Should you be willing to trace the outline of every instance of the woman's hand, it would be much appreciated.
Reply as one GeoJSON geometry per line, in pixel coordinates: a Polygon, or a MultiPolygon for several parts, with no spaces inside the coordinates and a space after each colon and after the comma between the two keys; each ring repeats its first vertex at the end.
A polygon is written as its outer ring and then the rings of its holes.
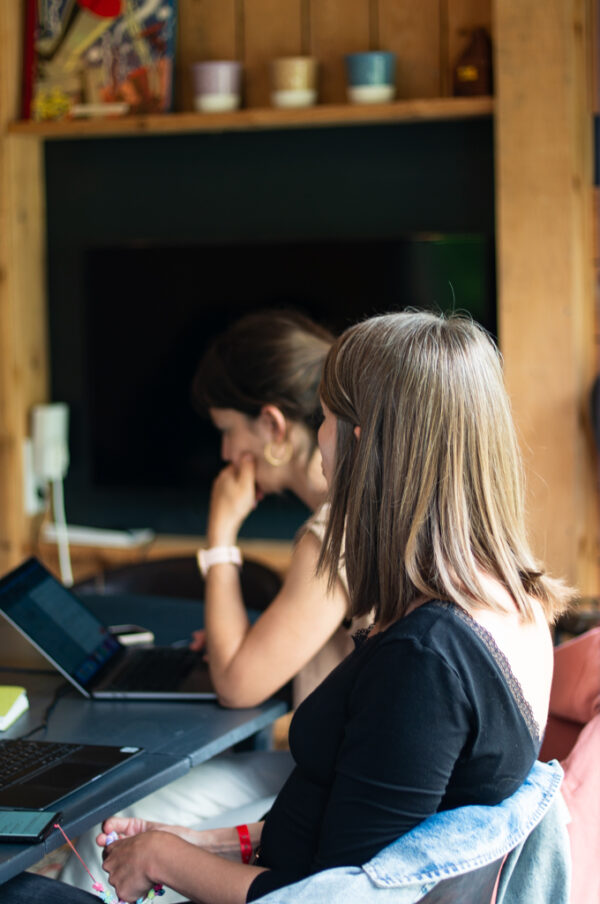
{"type": "MultiPolygon", "coordinates": [[[[239,839],[235,829],[216,829],[212,831],[190,832],[197,842],[194,847],[183,838],[155,828],[166,829],[182,827],[169,827],[134,819],[114,819],[106,821],[103,828],[134,833],[111,843],[106,850],[103,866],[120,899],[132,902],[145,896],[154,885],[160,883],[176,890],[182,899],[215,904],[244,904],[251,883],[264,868],[241,863],[239,839]],[[236,862],[230,862],[227,851],[235,838],[237,850],[236,862]],[[209,851],[208,846],[219,849],[219,854],[209,851]]],[[[261,824],[253,824],[249,828],[251,839],[261,830],[261,824]]]]}
{"type": "Polygon", "coordinates": [[[139,818],[117,817],[111,817],[103,822],[102,831],[96,838],[96,843],[102,847],[106,846],[106,840],[108,835],[114,832],[118,835],[120,840],[124,838],[134,836],[151,831],[162,831],[177,835],[187,840],[191,840],[187,837],[193,831],[181,826],[177,826],[146,820],[139,818]]]}
{"type": "Polygon", "coordinates": [[[243,457],[238,466],[231,464],[224,468],[217,477],[212,485],[207,533],[208,546],[234,545],[241,525],[258,503],[255,481],[255,465],[252,456],[248,455],[243,457]]]}
{"type": "Polygon", "coordinates": [[[192,638],[189,644],[189,649],[196,652],[206,652],[206,629],[198,629],[192,632],[192,638]]]}
{"type": "Polygon", "coordinates": [[[167,833],[148,829],[149,824],[142,820],[124,820],[131,824],[127,827],[132,830],[144,824],[146,828],[112,843],[105,849],[103,868],[108,874],[110,884],[114,887],[119,899],[125,901],[136,901],[147,896],[148,892],[158,880],[154,873],[159,856],[165,857],[164,846],[168,844],[167,833]]]}

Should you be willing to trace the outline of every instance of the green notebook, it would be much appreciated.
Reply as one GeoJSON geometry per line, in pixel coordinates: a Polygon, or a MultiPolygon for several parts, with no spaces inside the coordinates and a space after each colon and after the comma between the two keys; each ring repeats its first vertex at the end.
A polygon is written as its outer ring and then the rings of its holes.
{"type": "Polygon", "coordinates": [[[20,715],[29,708],[29,704],[25,688],[18,686],[10,686],[0,685],[0,731],[4,731],[18,719],[20,715]]]}

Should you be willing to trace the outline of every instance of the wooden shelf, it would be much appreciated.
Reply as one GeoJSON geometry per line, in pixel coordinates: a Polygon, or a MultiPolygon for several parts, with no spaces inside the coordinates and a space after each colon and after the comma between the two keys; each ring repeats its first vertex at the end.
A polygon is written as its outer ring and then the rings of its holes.
{"type": "Polygon", "coordinates": [[[193,112],[116,118],[98,118],[51,122],[17,121],[8,126],[9,133],[43,140],[174,134],[244,130],[369,125],[367,124],[463,119],[483,117],[493,114],[493,97],[486,96],[470,98],[457,97],[405,100],[385,104],[369,105],[318,105],[310,108],[294,109],[251,108],[227,113],[202,114],[193,112]]]}

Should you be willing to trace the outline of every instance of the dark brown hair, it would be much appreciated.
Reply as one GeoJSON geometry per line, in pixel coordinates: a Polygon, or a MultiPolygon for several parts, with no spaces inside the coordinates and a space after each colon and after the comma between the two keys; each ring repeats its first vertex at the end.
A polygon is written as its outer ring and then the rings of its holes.
{"type": "Polygon", "coordinates": [[[539,598],[549,619],[564,609],[573,594],[568,588],[546,576],[530,552],[525,529],[522,466],[498,351],[488,334],[468,317],[409,311],[369,319],[346,330],[332,347],[325,364],[320,392],[324,402],[338,419],[336,466],[330,490],[331,513],[319,564],[334,581],[344,538],[352,615],[363,615],[374,609],[377,620],[385,625],[403,616],[420,595],[454,601],[462,606],[497,608],[482,585],[481,572],[493,576],[507,589],[525,619],[533,618],[530,596],[539,598]],[[361,430],[358,440],[353,431],[357,424],[361,430]]]}
{"type": "Polygon", "coordinates": [[[319,385],[324,361],[334,338],[328,330],[295,311],[274,309],[257,312],[243,317],[215,339],[201,359],[192,384],[192,397],[195,407],[204,414],[210,408],[222,408],[233,409],[253,418],[258,417],[263,406],[269,404],[277,406],[288,419],[304,424],[315,435],[320,415],[319,385]]]}

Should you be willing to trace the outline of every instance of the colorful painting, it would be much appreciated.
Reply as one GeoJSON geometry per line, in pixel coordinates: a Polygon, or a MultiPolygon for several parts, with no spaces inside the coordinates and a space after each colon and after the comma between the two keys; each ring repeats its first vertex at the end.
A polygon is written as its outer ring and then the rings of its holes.
{"type": "Polygon", "coordinates": [[[34,35],[34,81],[30,109],[33,120],[49,120],[95,115],[121,115],[165,112],[171,109],[176,19],[176,0],[37,0],[37,17],[34,35]]]}

